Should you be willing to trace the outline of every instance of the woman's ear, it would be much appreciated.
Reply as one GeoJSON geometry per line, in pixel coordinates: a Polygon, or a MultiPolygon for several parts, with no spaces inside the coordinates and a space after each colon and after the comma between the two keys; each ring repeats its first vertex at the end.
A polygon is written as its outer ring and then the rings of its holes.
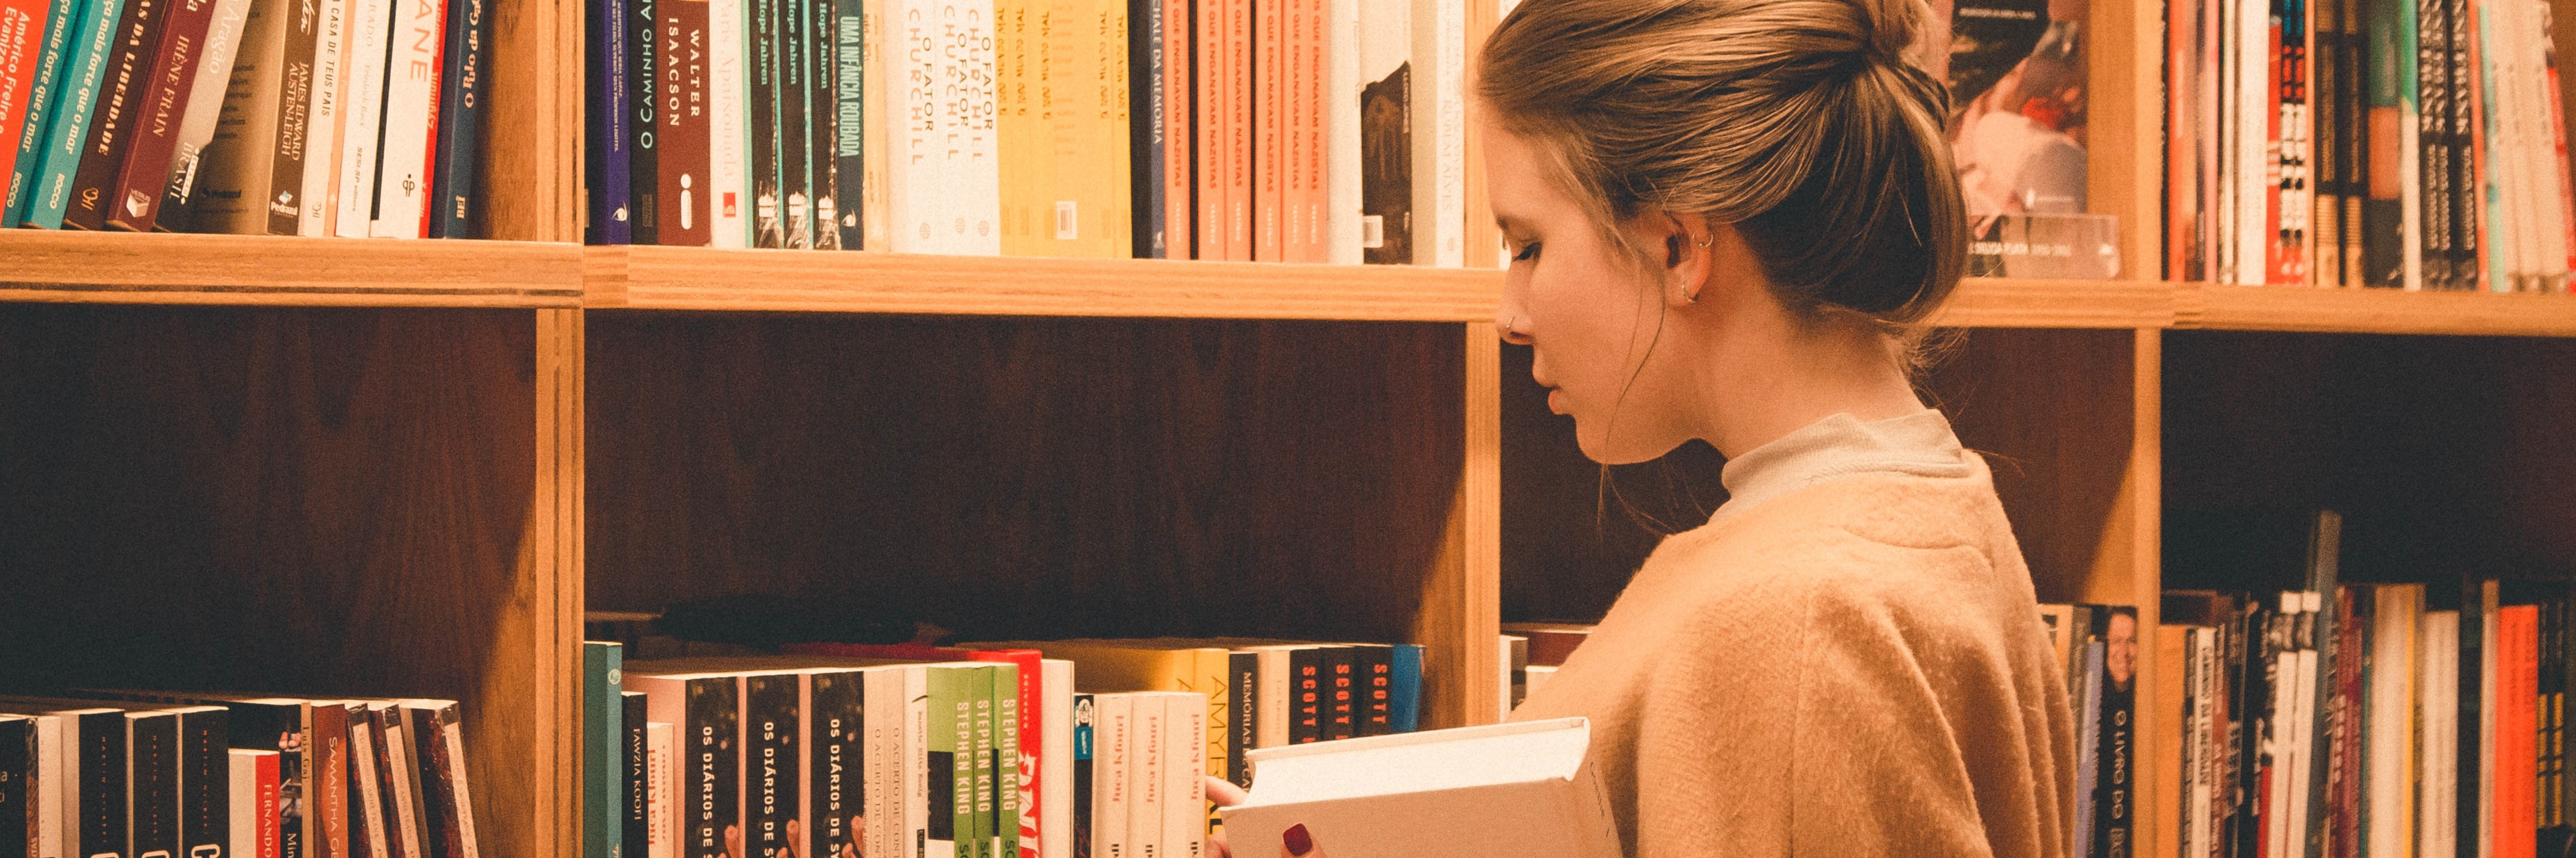
{"type": "Polygon", "coordinates": [[[1718,224],[1703,215],[1659,213],[1652,218],[1657,224],[1662,253],[1664,289],[1666,302],[1676,307],[1698,303],[1705,297],[1704,292],[1713,285],[1711,275],[1717,268],[1716,252],[1718,224]]]}

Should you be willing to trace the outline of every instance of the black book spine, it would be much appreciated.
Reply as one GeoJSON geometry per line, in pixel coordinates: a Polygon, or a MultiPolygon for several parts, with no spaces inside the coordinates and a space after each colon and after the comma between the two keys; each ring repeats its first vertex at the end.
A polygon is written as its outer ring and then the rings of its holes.
{"type": "Polygon", "coordinates": [[[2456,858],[2479,858],[2479,844],[2487,820],[2475,785],[2485,783],[2481,748],[2483,743],[2485,635],[2484,593],[2488,583],[2469,576],[2461,582],[2457,709],[2458,713],[2457,782],[2465,787],[2459,789],[2455,809],[2457,840],[2456,858]]]}
{"type": "Polygon", "coordinates": [[[660,177],[657,135],[661,126],[662,99],[667,95],[662,86],[660,44],[664,37],[657,0],[626,0],[632,16],[628,29],[630,43],[626,65],[632,110],[625,123],[628,135],[632,244],[651,245],[659,242],[658,222],[660,177]]]}
{"type": "Polygon", "coordinates": [[[743,681],[744,742],[744,839],[749,858],[793,858],[788,831],[798,827],[798,783],[801,715],[799,701],[802,676],[789,674],[749,675],[743,681]]]}
{"type": "Polygon", "coordinates": [[[1360,686],[1357,732],[1361,737],[1392,734],[1393,647],[1388,645],[1366,645],[1355,647],[1355,673],[1360,686]]]}
{"type": "Polygon", "coordinates": [[[1072,767],[1071,848],[1072,858],[1092,858],[1095,851],[1092,836],[1095,796],[1093,781],[1097,741],[1096,728],[1096,701],[1092,694],[1075,694],[1073,700],[1073,718],[1071,755],[1072,767]]]}
{"type": "Polygon", "coordinates": [[[2448,49],[2449,35],[2448,18],[2441,0],[2425,0],[2418,4],[2419,171],[2421,216],[2417,226],[2422,235],[2421,258],[2424,286],[2428,289],[2455,289],[2451,210],[2452,192],[2449,167],[2452,151],[2448,122],[2449,80],[2448,49]]]}
{"type": "Polygon", "coordinates": [[[36,719],[23,716],[0,716],[0,853],[38,858],[50,858],[19,847],[35,844],[37,803],[33,794],[36,787],[36,719]]]}
{"type": "Polygon", "coordinates": [[[1323,738],[1330,740],[1354,738],[1357,734],[1358,683],[1356,673],[1355,652],[1353,647],[1337,646],[1330,649],[1326,666],[1326,714],[1323,738]]]}
{"type": "Polygon", "coordinates": [[[1365,82],[1361,97],[1362,194],[1364,263],[1372,264],[1409,264],[1413,262],[1411,214],[1413,200],[1410,63],[1400,65],[1384,79],[1365,82]]]}
{"type": "Polygon", "coordinates": [[[2106,679],[2102,688],[2095,800],[2093,855],[2132,855],[2132,775],[2134,771],[2134,706],[2136,683],[2133,658],[2125,662],[2117,654],[2125,644],[2133,653],[2137,643],[2136,608],[2129,606],[2111,606],[2097,614],[2099,635],[2113,654],[2106,662],[2106,679]]]}
{"type": "Polygon", "coordinates": [[[1246,754],[1257,746],[1260,678],[1258,652],[1236,651],[1228,654],[1228,679],[1224,689],[1231,722],[1226,739],[1228,756],[1226,777],[1228,781],[1248,789],[1250,785],[1250,769],[1246,754]]]}
{"type": "Polygon", "coordinates": [[[175,855],[179,847],[181,752],[178,713],[160,712],[129,715],[130,768],[129,775],[131,856],[175,855]]]}
{"type": "Polygon", "coordinates": [[[812,674],[808,728],[810,758],[805,798],[810,844],[802,855],[838,856],[860,847],[856,839],[862,824],[866,741],[864,737],[864,674],[855,671],[812,674]]]}
{"type": "MultiPolygon", "coordinates": [[[[1131,27],[1128,44],[1131,163],[1131,204],[1133,212],[1132,251],[1134,258],[1174,258],[1167,237],[1170,231],[1167,194],[1168,154],[1164,79],[1166,74],[1164,50],[1166,27],[1175,25],[1165,21],[1163,0],[1128,0],[1127,17],[1131,27]]],[[[1188,258],[1188,249],[1183,247],[1177,257],[1188,258]]]]}
{"type": "Polygon", "coordinates": [[[1290,659],[1291,677],[1291,721],[1288,740],[1292,745],[1321,741],[1325,736],[1328,654],[1324,646],[1292,650],[1290,659]]]}
{"type": "Polygon", "coordinates": [[[76,770],[66,795],[79,803],[72,813],[76,827],[66,845],[85,858],[121,858],[128,855],[129,839],[129,742],[124,712],[107,712],[76,716],[71,723],[79,732],[75,740],[66,742],[76,756],[74,762],[76,770]]]}
{"type": "Polygon", "coordinates": [[[686,689],[686,724],[681,726],[682,757],[688,766],[681,789],[686,830],[682,846],[688,858],[734,858],[727,835],[738,832],[742,777],[740,681],[731,677],[689,679],[686,689]]]}
{"type": "MultiPolygon", "coordinates": [[[[837,176],[840,163],[838,123],[842,112],[837,99],[843,59],[840,51],[843,4],[837,0],[799,0],[808,11],[807,43],[811,53],[807,82],[808,147],[812,190],[812,248],[824,250],[841,250],[840,197],[837,176]]],[[[859,58],[853,53],[845,62],[856,63],[859,58]]]]}
{"type": "Polygon", "coordinates": [[[435,142],[430,237],[461,239],[478,238],[481,202],[477,186],[479,179],[483,81],[489,66],[486,44],[489,34],[486,0],[448,0],[448,16],[439,101],[438,136],[435,142]]]}
{"type": "Polygon", "coordinates": [[[792,249],[809,249],[813,246],[812,201],[813,188],[809,144],[812,139],[809,123],[813,53],[813,41],[809,33],[809,9],[815,0],[778,0],[781,71],[777,87],[780,184],[785,206],[785,247],[792,249]]]}
{"type": "Polygon", "coordinates": [[[2267,752],[2275,722],[2271,706],[2279,637],[2275,614],[2256,599],[2245,613],[2243,644],[2244,660],[2241,670],[2241,688],[2236,699],[2241,721],[2236,748],[2238,763],[2233,784],[2242,804],[2231,842],[2235,844],[2233,855],[2255,856],[2267,821],[2261,788],[2266,771],[2273,763],[2267,752]]]}
{"type": "Polygon", "coordinates": [[[2449,28],[2445,56],[2448,72],[2446,134],[2451,150],[2448,166],[2452,200],[2448,207],[2452,217],[2453,280],[2458,289],[2476,289],[2482,285],[2479,185],[2476,175],[2472,108],[2479,96],[2469,58],[2475,28],[2465,0],[2438,0],[2444,5],[2449,28]]]}
{"type": "Polygon", "coordinates": [[[230,847],[230,796],[229,711],[212,707],[183,712],[179,717],[181,851],[176,854],[190,858],[220,858],[230,847]]]}
{"type": "MultiPolygon", "coordinates": [[[[628,42],[626,0],[594,0],[591,14],[585,16],[584,44],[590,53],[584,65],[585,106],[584,181],[589,195],[584,244],[609,245],[626,243],[628,232],[627,202],[628,138],[625,123],[633,93],[628,83],[624,45],[628,42]]],[[[459,17],[451,15],[451,27],[459,17]]]]}
{"type": "Polygon", "coordinates": [[[648,808],[649,786],[647,779],[647,695],[640,692],[621,692],[621,724],[624,773],[618,798],[622,812],[623,845],[622,854],[628,858],[646,857],[650,832],[648,808]]]}
{"type": "Polygon", "coordinates": [[[753,246],[761,248],[783,248],[787,246],[781,180],[780,148],[781,126],[781,11],[785,0],[743,0],[750,5],[750,27],[747,63],[749,98],[746,107],[746,127],[749,133],[749,175],[752,186],[753,246]]]}

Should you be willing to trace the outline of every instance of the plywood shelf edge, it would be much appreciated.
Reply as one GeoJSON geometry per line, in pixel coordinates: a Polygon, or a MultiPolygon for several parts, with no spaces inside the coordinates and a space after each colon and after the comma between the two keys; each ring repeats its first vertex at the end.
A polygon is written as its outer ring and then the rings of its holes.
{"type": "Polygon", "coordinates": [[[40,230],[0,230],[0,302],[203,304],[271,306],[373,306],[570,308],[579,306],[583,286],[578,248],[563,244],[475,241],[414,241],[182,234],[128,234],[40,230]]]}

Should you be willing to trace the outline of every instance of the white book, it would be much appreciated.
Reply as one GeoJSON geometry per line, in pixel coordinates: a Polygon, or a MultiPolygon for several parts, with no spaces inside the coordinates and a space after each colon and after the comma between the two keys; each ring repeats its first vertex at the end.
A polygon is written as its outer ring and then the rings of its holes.
{"type": "Polygon", "coordinates": [[[1301,649],[1314,649],[1315,645],[1270,645],[1250,648],[1256,653],[1259,687],[1255,690],[1257,711],[1255,747],[1260,748],[1288,745],[1292,702],[1292,653],[1301,649]]]}
{"type": "Polygon", "coordinates": [[[1204,774],[1207,769],[1207,734],[1208,702],[1205,694],[1165,692],[1157,695],[1165,707],[1163,802],[1162,853],[1167,858],[1200,858],[1207,829],[1208,804],[1204,774]]]}
{"type": "MultiPolygon", "coordinates": [[[[228,754],[228,778],[227,813],[229,829],[227,849],[234,858],[259,858],[262,854],[260,821],[264,812],[273,814],[276,808],[273,803],[263,807],[258,794],[258,769],[263,756],[274,757],[279,752],[253,749],[229,749],[228,754]]],[[[39,845],[38,858],[56,855],[39,845]]]]}
{"type": "MultiPolygon", "coordinates": [[[[418,802],[417,790],[421,788],[412,737],[402,723],[406,720],[397,707],[385,721],[386,729],[387,756],[394,769],[386,779],[392,790],[391,802],[394,810],[393,816],[402,834],[399,858],[436,858],[423,855],[427,848],[425,820],[418,802]]],[[[395,708],[385,704],[378,704],[387,708],[395,708]]]]}
{"type": "Polygon", "coordinates": [[[1327,98],[1323,113],[1326,151],[1324,238],[1325,262],[1354,266],[1362,262],[1361,231],[1361,177],[1362,173],[1360,123],[1361,61],[1359,52],[1361,0],[1327,0],[1325,13],[1327,98]]]}
{"type": "Polygon", "coordinates": [[[299,204],[299,234],[306,236],[332,236],[337,209],[334,203],[333,183],[338,174],[339,136],[345,84],[346,50],[350,15],[357,0],[317,0],[320,19],[315,29],[315,47],[307,115],[303,168],[302,197],[299,204]]]}
{"type": "Polygon", "coordinates": [[[392,0],[353,0],[348,32],[337,168],[334,180],[334,235],[351,238],[366,237],[371,234],[380,155],[392,19],[392,0]]]}
{"type": "Polygon", "coordinates": [[[213,140],[251,5],[250,0],[217,0],[202,55],[177,132],[170,173],[164,188],[165,198],[187,199],[192,196],[206,146],[213,140]]]}
{"type": "Polygon", "coordinates": [[[2558,196],[2558,174],[2565,166],[2565,158],[2557,149],[2557,130],[2551,127],[2552,106],[2558,102],[2560,91],[2553,84],[2544,52],[2550,49],[2549,10],[2544,2],[2519,2],[2521,21],[2520,33],[2525,124],[2524,143],[2526,175],[2519,184],[2528,205],[2531,290],[2545,290],[2563,281],[2567,272],[2567,215],[2558,196]]]}
{"type": "Polygon", "coordinates": [[[1164,828],[1168,791],[1167,767],[1178,765],[1171,757],[1171,745],[1166,742],[1166,731],[1173,729],[1167,708],[1160,699],[1148,693],[1137,693],[1131,701],[1133,708],[1130,724],[1129,808],[1126,858],[1168,858],[1164,828]]]}
{"type": "Polygon", "coordinates": [[[1462,268],[1464,264],[1465,195],[1464,154],[1466,129],[1464,111],[1466,79],[1465,0],[1411,0],[1413,12],[1412,90],[1413,130],[1413,215],[1415,264],[1462,268]]]}
{"type": "Polygon", "coordinates": [[[901,77],[887,82],[887,113],[902,119],[889,154],[889,209],[895,227],[890,248],[898,252],[988,256],[1000,254],[997,110],[993,57],[995,28],[991,0],[885,0],[903,11],[887,34],[891,46],[933,44],[958,46],[945,51],[892,50],[889,55],[900,60],[901,77]]]}
{"type": "Polygon", "coordinates": [[[2407,781],[2415,738],[2412,734],[2413,688],[2406,667],[2414,663],[2413,635],[2417,620],[2408,606],[2404,587],[2382,587],[2369,591],[2375,602],[2368,663],[2378,666],[2366,686],[2366,779],[2363,787],[2368,805],[2367,829],[2362,834],[2372,854],[2393,855],[2408,844],[2412,786],[2407,781]]]}
{"type": "Polygon", "coordinates": [[[394,0],[390,57],[385,72],[386,78],[378,194],[370,235],[377,237],[426,238],[433,132],[439,107],[443,42],[446,28],[447,0],[394,0]]]}
{"type": "Polygon", "coordinates": [[[1254,751],[1255,786],[1246,802],[1224,811],[1225,825],[1233,844],[1275,844],[1291,825],[1303,824],[1318,848],[1339,858],[1469,858],[1506,854],[1523,858],[1616,858],[1622,851],[1599,770],[1585,763],[1590,733],[1587,719],[1568,718],[1352,739],[1254,751]]]}
{"type": "Polygon", "coordinates": [[[1074,663],[1059,659],[1042,659],[1042,751],[1044,759],[1040,761],[1040,794],[1039,837],[1035,842],[1023,842],[1021,852],[1023,858],[1070,858],[1073,852],[1073,707],[1075,672],[1074,663]]]}
{"type": "Polygon", "coordinates": [[[863,790],[863,804],[866,819],[871,822],[862,833],[862,855],[905,855],[900,846],[904,829],[897,823],[904,818],[902,793],[904,756],[903,741],[906,707],[904,695],[904,672],[901,667],[871,668],[863,674],[863,722],[867,744],[863,790]]]}
{"type": "MultiPolygon", "coordinates": [[[[2272,59],[2268,42],[2261,38],[2239,38],[2235,46],[2236,119],[2242,130],[2236,141],[2235,199],[2238,209],[2235,218],[2236,284],[2257,285],[2265,283],[2267,235],[2266,191],[2277,178],[2265,131],[2269,126],[2266,71],[2272,59]]],[[[2235,5],[2237,34],[2268,33],[2268,3],[2238,1],[2235,5]]]]}
{"type": "MultiPolygon", "coordinates": [[[[2297,652],[2285,649],[2274,653],[2272,696],[2268,710],[2273,713],[2264,751],[2271,758],[2274,775],[2263,812],[2266,855],[2286,855],[2290,834],[2289,813],[2291,789],[2289,783],[2296,770],[2296,759],[2302,749],[2296,740],[2297,652]]],[[[2279,615],[2283,622],[2295,625],[2299,604],[2296,593],[2281,593],[2279,615]]]]}
{"type": "Polygon", "coordinates": [[[366,838],[363,847],[371,858],[392,858],[384,824],[383,797],[380,789],[374,749],[379,736],[370,724],[364,723],[366,717],[353,711],[349,736],[352,778],[357,781],[358,811],[364,814],[363,823],[366,838]]]}
{"type": "Polygon", "coordinates": [[[1098,858],[1135,858],[1128,836],[1133,803],[1131,773],[1135,766],[1134,702],[1132,694],[1098,694],[1094,696],[1095,714],[1095,734],[1093,834],[1094,855],[1098,858]]]}
{"type": "Polygon", "coordinates": [[[709,164],[711,247],[740,248],[748,246],[751,226],[748,211],[750,192],[747,176],[748,129],[746,123],[749,77],[746,73],[745,57],[751,55],[747,45],[746,0],[711,0],[708,7],[709,75],[707,86],[709,129],[709,164]]]}
{"type": "Polygon", "coordinates": [[[673,757],[674,751],[672,725],[666,722],[648,722],[646,726],[646,770],[647,838],[645,858],[679,858],[679,809],[675,804],[679,788],[673,757]]]}
{"type": "MultiPolygon", "coordinates": [[[[2327,763],[2317,757],[2315,750],[2319,735],[2328,728],[2319,689],[2322,654],[2318,641],[2299,651],[2296,661],[2294,699],[2297,768],[2292,773],[2293,782],[2289,814],[2293,822],[2290,840],[2286,848],[2302,850],[2311,833],[2312,826],[2324,824],[2324,819],[2311,816],[2311,778],[2315,776],[2316,767],[2327,763]]],[[[2302,613],[2319,614],[2323,611],[2320,594],[2313,591],[2301,591],[2302,613]]]]}
{"type": "Polygon", "coordinates": [[[2457,826],[2459,711],[2459,611],[2433,611],[2423,614],[2419,672],[2424,683],[2418,720],[2423,726],[2423,769],[2417,806],[2424,809],[2419,837],[2419,854],[2434,856],[2456,856],[2457,826]]]}
{"type": "Polygon", "coordinates": [[[2487,581],[2482,583],[2481,610],[2480,749],[2479,807],[2477,841],[2477,858],[2493,858],[2494,785],[2496,768],[2496,734],[2499,682],[2498,663],[2500,591],[2498,582],[2487,581]]]}

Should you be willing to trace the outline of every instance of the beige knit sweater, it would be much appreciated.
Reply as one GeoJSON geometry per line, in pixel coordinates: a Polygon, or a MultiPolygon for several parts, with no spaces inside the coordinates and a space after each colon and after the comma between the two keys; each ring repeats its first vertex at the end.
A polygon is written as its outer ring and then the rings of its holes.
{"type": "Polygon", "coordinates": [[[2065,687],[2042,634],[2029,575],[1981,459],[1961,451],[1936,413],[1939,438],[1963,468],[1857,467],[1850,436],[1744,482],[1782,487],[1740,491],[1710,524],[1669,538],[1643,566],[1601,624],[1552,679],[1513,714],[1515,719],[1589,716],[1595,761],[1609,785],[1627,851],[1642,858],[1737,856],[2065,856],[2073,786],[2074,735],[2065,687]]]}

